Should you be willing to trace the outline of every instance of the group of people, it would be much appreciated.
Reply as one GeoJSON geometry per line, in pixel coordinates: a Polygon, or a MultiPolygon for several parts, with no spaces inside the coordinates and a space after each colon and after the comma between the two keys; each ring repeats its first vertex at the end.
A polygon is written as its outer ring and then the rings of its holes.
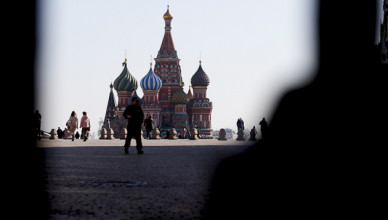
{"type": "MultiPolygon", "coordinates": [[[[77,115],[75,111],[72,111],[69,119],[66,123],[66,130],[71,133],[72,140],[73,142],[76,137],[76,133],[75,133],[78,128],[78,119],[77,115]]],[[[82,129],[81,133],[82,131],[81,138],[82,136],[85,142],[88,139],[91,126],[90,120],[88,117],[86,112],[84,110],[81,120],[79,128],[80,128],[82,129]]],[[[64,132],[64,136],[66,133],[67,132],[64,132]]]]}
{"type": "MultiPolygon", "coordinates": [[[[267,122],[264,117],[260,122],[259,124],[261,127],[261,138],[263,139],[267,136],[268,128],[269,127],[267,122]]],[[[254,125],[250,132],[250,136],[249,140],[252,141],[256,141],[256,137],[255,137],[258,133],[254,125]]],[[[244,123],[244,121],[240,117],[237,121],[237,129],[240,130],[240,129],[245,130],[244,123]]]]}

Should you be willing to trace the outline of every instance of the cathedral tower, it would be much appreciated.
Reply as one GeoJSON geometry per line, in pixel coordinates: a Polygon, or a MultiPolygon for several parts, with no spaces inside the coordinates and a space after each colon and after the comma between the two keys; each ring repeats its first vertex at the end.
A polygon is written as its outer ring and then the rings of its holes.
{"type": "Polygon", "coordinates": [[[212,103],[207,96],[207,88],[210,82],[209,78],[203,69],[200,60],[199,67],[195,74],[191,77],[191,85],[193,89],[193,97],[188,104],[188,113],[190,126],[197,126],[200,134],[205,135],[212,135],[211,123],[212,103]]]}
{"type": "Polygon", "coordinates": [[[159,92],[159,101],[162,109],[161,116],[161,121],[160,125],[163,130],[166,130],[173,127],[172,121],[174,114],[174,106],[172,102],[172,96],[177,92],[180,87],[181,75],[181,69],[179,63],[180,59],[178,58],[172,38],[171,31],[171,22],[173,18],[172,14],[170,12],[168,7],[166,12],[163,17],[165,21],[165,31],[162,43],[157,55],[155,62],[154,73],[161,79],[163,84],[159,92]]]}
{"type": "Polygon", "coordinates": [[[144,94],[141,105],[145,116],[148,114],[151,115],[154,121],[154,126],[156,127],[160,127],[160,115],[162,110],[161,107],[159,100],[159,90],[160,90],[162,86],[162,82],[160,78],[152,71],[152,64],[151,62],[149,72],[141,79],[140,84],[144,94]]]}

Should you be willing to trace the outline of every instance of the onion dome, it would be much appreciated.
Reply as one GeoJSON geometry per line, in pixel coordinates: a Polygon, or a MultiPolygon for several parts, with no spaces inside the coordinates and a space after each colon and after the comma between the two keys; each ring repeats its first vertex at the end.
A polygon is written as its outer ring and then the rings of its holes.
{"type": "Polygon", "coordinates": [[[200,64],[198,69],[194,75],[192,76],[191,80],[191,84],[193,87],[196,86],[208,86],[210,81],[209,78],[202,68],[201,63],[201,61],[199,61],[200,64]]]}
{"type": "Polygon", "coordinates": [[[172,102],[175,104],[187,104],[189,101],[190,100],[187,94],[183,91],[183,87],[181,86],[178,90],[172,97],[172,102]]]}
{"type": "Polygon", "coordinates": [[[152,64],[151,62],[151,66],[149,71],[146,76],[143,77],[140,82],[140,85],[143,90],[160,90],[160,89],[162,86],[162,81],[152,70],[152,64]]]}
{"type": "Polygon", "coordinates": [[[116,91],[134,91],[137,89],[138,85],[137,81],[130,73],[127,67],[127,59],[125,59],[125,60],[123,63],[124,68],[120,75],[118,76],[114,82],[114,87],[116,91]]]}
{"type": "Polygon", "coordinates": [[[169,5],[166,7],[168,7],[167,11],[164,15],[163,17],[165,20],[169,20],[173,19],[173,15],[170,13],[169,9],[169,5]]]}

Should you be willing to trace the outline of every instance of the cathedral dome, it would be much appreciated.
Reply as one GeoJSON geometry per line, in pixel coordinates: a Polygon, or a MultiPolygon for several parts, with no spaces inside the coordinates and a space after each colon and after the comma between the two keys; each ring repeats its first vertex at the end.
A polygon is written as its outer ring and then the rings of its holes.
{"type": "Polygon", "coordinates": [[[136,90],[138,86],[138,82],[137,81],[130,73],[127,67],[126,58],[124,64],[123,62],[124,68],[122,72],[116,79],[114,82],[114,87],[116,91],[134,91],[136,90]]]}
{"type": "Polygon", "coordinates": [[[187,104],[189,101],[190,100],[187,94],[184,92],[182,87],[180,87],[176,93],[175,92],[173,96],[172,97],[172,102],[175,104],[187,104]]]}
{"type": "Polygon", "coordinates": [[[169,20],[173,19],[173,15],[171,14],[169,10],[169,5],[166,13],[165,13],[163,17],[165,20],[169,20]]]}
{"type": "Polygon", "coordinates": [[[152,66],[146,76],[143,77],[140,82],[140,85],[143,90],[160,90],[160,89],[162,86],[162,82],[160,78],[152,71],[152,66]]]}
{"type": "Polygon", "coordinates": [[[209,78],[202,68],[201,64],[201,60],[200,63],[200,64],[198,69],[194,75],[192,76],[191,80],[191,84],[193,87],[196,86],[208,86],[210,81],[209,78]]]}

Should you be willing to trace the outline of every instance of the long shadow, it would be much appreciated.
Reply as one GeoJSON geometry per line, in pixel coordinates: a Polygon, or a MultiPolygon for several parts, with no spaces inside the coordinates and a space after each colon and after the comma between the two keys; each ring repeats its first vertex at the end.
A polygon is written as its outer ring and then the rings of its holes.
{"type": "Polygon", "coordinates": [[[226,159],[220,163],[212,184],[212,191],[208,202],[204,209],[204,219],[226,219],[295,218],[300,219],[366,217],[370,218],[382,213],[382,204],[376,201],[372,194],[379,195],[382,189],[380,177],[383,167],[381,155],[376,148],[384,136],[383,130],[379,130],[382,120],[384,94],[388,94],[386,88],[388,70],[386,65],[377,64],[374,59],[375,55],[374,49],[376,8],[375,1],[350,2],[344,1],[320,1],[320,5],[317,26],[319,30],[319,67],[314,81],[305,87],[293,90],[284,95],[270,121],[269,136],[245,153],[226,159]]]}

